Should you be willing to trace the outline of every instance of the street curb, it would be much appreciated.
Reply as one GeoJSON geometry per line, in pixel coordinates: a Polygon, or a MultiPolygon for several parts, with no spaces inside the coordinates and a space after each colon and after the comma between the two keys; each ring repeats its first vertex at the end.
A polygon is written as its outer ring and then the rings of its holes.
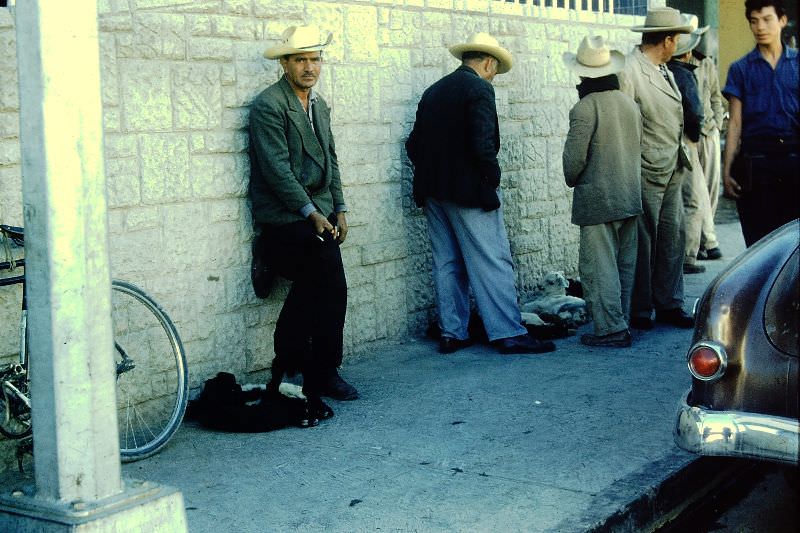
{"type": "Polygon", "coordinates": [[[719,491],[745,472],[750,463],[731,458],[694,456],[675,448],[672,453],[618,480],[606,489],[598,493],[587,510],[581,514],[564,520],[546,531],[553,533],[639,533],[656,531],[688,509],[719,491]]]}
{"type": "Polygon", "coordinates": [[[726,487],[736,478],[753,468],[753,464],[726,457],[698,457],[681,469],[665,478],[660,484],[645,491],[638,497],[608,517],[602,523],[586,531],[597,533],[649,532],[657,530],[690,508],[726,487]]]}

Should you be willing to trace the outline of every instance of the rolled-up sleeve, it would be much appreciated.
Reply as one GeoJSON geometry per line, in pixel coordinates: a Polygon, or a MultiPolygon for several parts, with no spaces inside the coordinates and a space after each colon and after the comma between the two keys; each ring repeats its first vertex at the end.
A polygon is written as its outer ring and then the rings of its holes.
{"type": "Polygon", "coordinates": [[[743,100],[743,72],[738,64],[733,64],[730,68],[725,86],[721,93],[727,98],[734,97],[740,100],[743,100]]]}

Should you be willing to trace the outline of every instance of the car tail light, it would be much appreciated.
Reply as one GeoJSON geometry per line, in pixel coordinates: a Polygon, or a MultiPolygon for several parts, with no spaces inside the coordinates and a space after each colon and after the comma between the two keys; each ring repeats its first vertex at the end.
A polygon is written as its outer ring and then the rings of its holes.
{"type": "Polygon", "coordinates": [[[722,377],[727,367],[727,356],[723,347],[718,344],[711,342],[700,342],[691,347],[687,357],[689,369],[692,375],[699,380],[704,381],[714,381],[722,377]]]}

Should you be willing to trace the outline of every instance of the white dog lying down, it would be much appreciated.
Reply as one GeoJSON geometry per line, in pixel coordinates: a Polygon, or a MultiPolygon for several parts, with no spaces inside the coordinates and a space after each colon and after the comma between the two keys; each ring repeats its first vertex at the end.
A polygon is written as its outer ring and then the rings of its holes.
{"type": "Polygon", "coordinates": [[[570,327],[577,327],[589,321],[585,300],[574,296],[570,296],[565,293],[569,283],[562,272],[556,271],[547,274],[537,285],[533,293],[533,299],[521,306],[522,316],[524,323],[532,325],[546,325],[556,323],[563,323],[570,327]]]}

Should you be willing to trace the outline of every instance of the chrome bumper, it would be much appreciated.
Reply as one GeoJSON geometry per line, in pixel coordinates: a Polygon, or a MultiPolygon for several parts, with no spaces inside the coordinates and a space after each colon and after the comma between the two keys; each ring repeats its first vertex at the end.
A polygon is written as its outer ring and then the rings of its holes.
{"type": "Polygon", "coordinates": [[[797,419],[733,411],[714,411],[690,406],[686,403],[687,393],[678,411],[674,432],[675,443],[682,449],[702,455],[719,456],[729,456],[770,460],[793,464],[798,464],[798,453],[800,426],[797,419]]]}

